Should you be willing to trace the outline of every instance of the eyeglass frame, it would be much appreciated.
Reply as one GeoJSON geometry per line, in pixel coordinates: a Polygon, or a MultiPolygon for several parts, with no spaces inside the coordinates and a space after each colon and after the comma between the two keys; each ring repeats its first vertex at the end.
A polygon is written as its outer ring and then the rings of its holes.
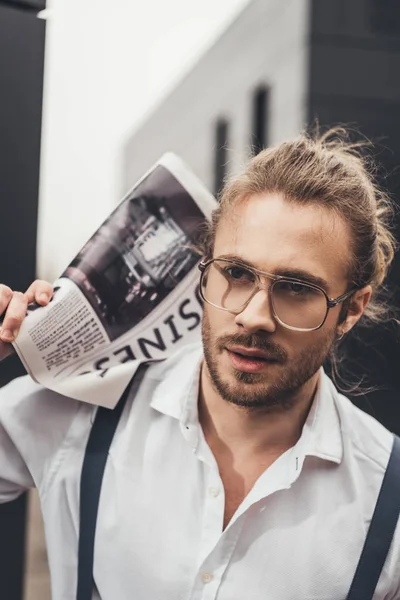
{"type": "Polygon", "coordinates": [[[330,298],[323,288],[315,284],[300,279],[279,275],[269,273],[250,266],[243,262],[237,261],[230,259],[216,257],[206,261],[202,261],[197,265],[201,273],[199,290],[203,300],[212,306],[221,310],[235,314],[239,314],[246,308],[257,293],[261,290],[267,291],[273,315],[276,321],[281,325],[289,330],[306,332],[315,331],[323,327],[330,310],[346,300],[360,288],[356,287],[335,298],[330,298]],[[282,321],[276,313],[272,299],[272,292],[274,285],[279,281],[284,281],[290,283],[296,283],[308,286],[323,293],[325,297],[327,306],[325,316],[322,322],[319,326],[312,328],[299,328],[288,325],[282,321]],[[240,308],[240,310],[236,311],[219,306],[206,299],[203,293],[202,287],[202,283],[207,267],[216,261],[222,262],[245,268],[257,276],[258,282],[255,286],[255,290],[250,296],[248,300],[240,308]],[[270,285],[266,286],[261,285],[260,275],[273,281],[270,285]]]}

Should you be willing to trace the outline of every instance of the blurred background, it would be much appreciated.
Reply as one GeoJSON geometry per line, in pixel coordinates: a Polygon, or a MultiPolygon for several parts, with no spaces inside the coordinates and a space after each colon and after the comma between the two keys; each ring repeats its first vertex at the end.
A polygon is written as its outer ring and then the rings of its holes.
{"type": "MultiPolygon", "coordinates": [[[[400,188],[400,1],[394,0],[202,0],[201,4],[190,0],[112,0],[47,0],[0,0],[0,193],[1,203],[0,280],[16,289],[25,289],[36,275],[54,281],[132,185],[165,150],[179,153],[209,188],[217,194],[225,177],[241,167],[252,152],[294,136],[317,118],[322,128],[339,123],[349,124],[375,142],[375,154],[381,166],[377,177],[398,203],[400,188]]],[[[5,600],[50,600],[50,591],[43,531],[35,494],[0,507],[0,530],[1,598],[5,600]]],[[[366,373],[379,390],[352,400],[400,434],[400,402],[399,337],[393,326],[366,331],[347,341],[352,370],[357,376],[366,373]]],[[[15,358],[0,364],[0,386],[23,371],[15,358]]],[[[400,299],[396,286],[400,280],[400,262],[397,258],[390,276],[396,304],[400,299]]]]}

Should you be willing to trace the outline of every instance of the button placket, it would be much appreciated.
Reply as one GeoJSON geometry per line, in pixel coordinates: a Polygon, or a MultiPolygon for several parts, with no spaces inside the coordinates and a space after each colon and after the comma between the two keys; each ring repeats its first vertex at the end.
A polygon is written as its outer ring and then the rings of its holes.
{"type": "Polygon", "coordinates": [[[223,532],[215,546],[199,567],[198,575],[191,595],[190,600],[214,600],[220,587],[223,577],[230,562],[243,527],[244,521],[243,519],[232,527],[228,528],[223,532]]]}
{"type": "Polygon", "coordinates": [[[205,465],[204,467],[207,473],[206,480],[206,486],[204,492],[204,502],[203,525],[200,556],[202,562],[215,547],[221,537],[223,524],[224,510],[224,506],[225,502],[222,483],[220,479],[219,474],[216,468],[205,465]]]}

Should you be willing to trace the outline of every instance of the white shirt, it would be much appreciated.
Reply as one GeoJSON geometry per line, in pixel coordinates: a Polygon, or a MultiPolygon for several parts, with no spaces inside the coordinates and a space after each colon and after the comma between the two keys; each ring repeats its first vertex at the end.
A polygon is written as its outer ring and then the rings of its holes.
{"type": "MultiPolygon", "coordinates": [[[[100,600],[345,600],[356,567],[391,450],[392,435],[372,418],[360,411],[338,392],[322,370],[317,393],[299,442],[264,471],[223,532],[224,491],[215,460],[205,441],[198,421],[197,404],[201,349],[197,344],[150,368],[134,401],[129,399],[110,451],[101,496],[96,536],[94,576],[100,600]]],[[[0,501],[12,500],[24,489],[37,486],[43,511],[54,600],[75,600],[76,586],[80,470],[95,407],[63,397],[23,377],[0,390],[0,501]]],[[[398,529],[373,600],[400,599],[400,539],[398,529]]]]}

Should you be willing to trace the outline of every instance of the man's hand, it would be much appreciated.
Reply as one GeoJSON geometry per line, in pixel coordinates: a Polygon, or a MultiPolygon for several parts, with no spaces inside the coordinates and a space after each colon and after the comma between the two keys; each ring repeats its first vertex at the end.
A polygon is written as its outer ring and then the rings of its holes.
{"type": "Polygon", "coordinates": [[[13,291],[7,286],[0,284],[0,318],[4,318],[3,322],[0,329],[0,340],[6,342],[12,342],[17,336],[23,320],[26,316],[28,304],[34,302],[44,306],[48,304],[53,295],[53,286],[48,282],[41,280],[35,280],[25,293],[13,291]]]}

